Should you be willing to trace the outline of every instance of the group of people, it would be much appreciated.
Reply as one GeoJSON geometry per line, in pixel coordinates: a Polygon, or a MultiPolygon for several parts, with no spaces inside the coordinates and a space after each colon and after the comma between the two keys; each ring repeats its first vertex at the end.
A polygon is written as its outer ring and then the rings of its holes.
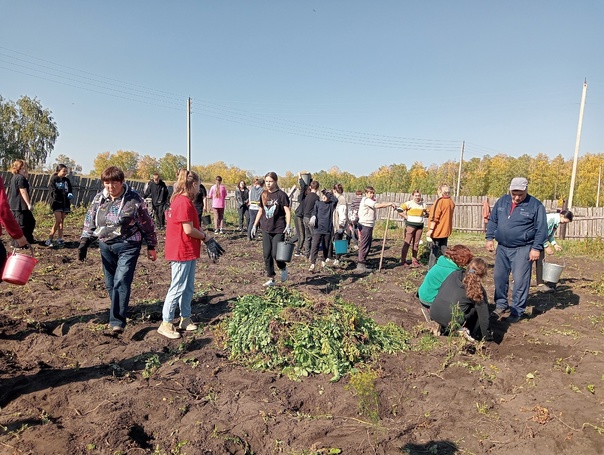
{"type": "MultiPolygon", "coordinates": [[[[11,211],[29,244],[39,243],[35,240],[33,233],[36,226],[36,221],[33,211],[33,202],[31,196],[31,188],[28,178],[29,174],[28,167],[25,161],[17,158],[12,164],[11,171],[13,175],[8,186],[8,203],[11,211]]],[[[54,217],[54,222],[47,239],[43,243],[48,247],[64,245],[63,233],[65,216],[71,211],[71,201],[74,197],[71,182],[67,176],[69,172],[68,166],[59,163],[50,178],[48,190],[49,194],[48,201],[54,217]],[[58,237],[54,240],[55,233],[58,237]]]]}
{"type": "MultiPolygon", "coordinates": [[[[79,260],[84,261],[92,241],[98,240],[106,287],[111,301],[110,306],[109,324],[113,333],[122,333],[125,327],[132,283],[137,262],[144,242],[147,248],[147,257],[152,261],[156,260],[157,237],[155,224],[148,212],[144,199],[126,183],[123,171],[119,167],[109,166],[101,175],[103,190],[95,196],[86,214],[78,254],[79,260]]],[[[168,209],[164,213],[166,224],[166,239],[165,258],[171,262],[171,283],[165,299],[162,314],[162,322],[158,329],[159,333],[171,339],[181,338],[180,331],[190,331],[198,329],[191,319],[191,302],[194,290],[195,264],[201,253],[201,241],[205,244],[210,259],[215,261],[224,253],[224,249],[200,227],[199,216],[194,203],[200,190],[200,180],[197,173],[181,168],[174,186],[168,209]],[[180,319],[177,328],[173,324],[177,306],[180,310],[180,319]]]]}
{"type": "MultiPolygon", "coordinates": [[[[401,256],[402,267],[419,267],[418,250],[425,223],[428,228],[426,239],[432,244],[427,273],[417,293],[423,314],[436,334],[449,333],[453,328],[470,339],[493,339],[489,323],[488,299],[482,283],[488,271],[484,259],[475,257],[465,245],[446,246],[451,232],[454,207],[447,184],[438,187],[438,197],[428,210],[418,189],[412,192],[412,199],[399,206],[392,202],[376,202],[374,188],[369,186],[348,205],[342,185],[337,183],[331,190],[321,189],[317,181],[299,176],[298,207],[292,216],[289,195],[279,187],[277,173],[271,172],[255,180],[251,189],[239,181],[237,192],[239,230],[248,231],[248,238],[253,239],[262,231],[263,260],[268,281],[263,286],[275,286],[277,271],[281,282],[288,280],[287,261],[277,255],[279,243],[287,240],[298,241],[297,254],[308,257],[311,272],[315,270],[319,252],[323,254],[322,266],[331,261],[338,265],[339,254],[334,254],[332,241],[347,238],[358,242],[357,271],[365,273],[378,209],[394,207],[405,220],[405,233],[401,256]],[[411,249],[411,262],[406,261],[411,249]],[[297,228],[294,236],[292,221],[297,228]]],[[[216,233],[223,231],[224,207],[217,200],[224,202],[226,191],[219,176],[208,194],[196,173],[180,169],[169,202],[167,187],[156,173],[144,192],[144,197],[150,197],[156,222],[151,217],[143,197],[127,185],[122,169],[112,166],[102,173],[103,190],[94,197],[85,217],[78,256],[83,261],[93,240],[98,240],[106,287],[111,301],[109,322],[112,332],[120,333],[124,330],[133,277],[142,245],[146,243],[148,259],[156,261],[157,228],[166,227],[165,258],[172,263],[172,280],[165,299],[159,333],[169,338],[180,338],[180,332],[197,329],[191,318],[191,302],[194,290],[195,264],[201,253],[201,241],[205,244],[210,259],[217,260],[225,251],[201,226],[205,195],[212,199],[216,233]],[[179,324],[174,326],[176,307],[180,310],[179,324]]],[[[559,225],[573,221],[573,213],[567,210],[546,215],[544,205],[528,193],[528,180],[519,176],[511,181],[508,194],[499,198],[490,212],[486,228],[486,250],[495,253],[494,282],[495,317],[513,323],[521,319],[525,312],[533,262],[537,263],[537,283],[546,292],[553,292],[555,284],[543,282],[543,260],[545,255],[561,250],[554,237],[559,225]],[[508,298],[510,272],[513,278],[511,304],[508,298]]],[[[7,197],[0,179],[0,220],[18,247],[33,243],[34,220],[26,163],[16,159],[7,197]]],[[[47,244],[52,244],[54,235],[58,232],[58,242],[62,241],[63,222],[73,195],[66,167],[60,164],[51,180],[55,221],[47,244]]],[[[6,250],[0,241],[0,262],[6,260],[6,250]]]]}
{"type": "MultiPolygon", "coordinates": [[[[551,254],[562,249],[555,241],[555,232],[561,224],[572,222],[573,214],[569,209],[547,215],[542,203],[528,193],[528,180],[522,176],[511,180],[508,193],[498,199],[488,216],[485,238],[487,252],[495,252],[494,279],[494,316],[509,323],[519,322],[525,314],[532,272],[532,266],[535,262],[537,285],[542,287],[544,292],[554,292],[555,283],[545,283],[543,275],[543,261],[546,253],[551,254]],[[510,274],[514,284],[509,302],[510,274]]],[[[488,299],[482,283],[488,271],[484,259],[474,257],[469,249],[461,244],[444,249],[444,253],[429,270],[419,288],[417,296],[420,302],[422,312],[427,322],[433,324],[432,329],[436,334],[446,333],[453,328],[469,339],[493,340],[489,322],[488,299]]]]}

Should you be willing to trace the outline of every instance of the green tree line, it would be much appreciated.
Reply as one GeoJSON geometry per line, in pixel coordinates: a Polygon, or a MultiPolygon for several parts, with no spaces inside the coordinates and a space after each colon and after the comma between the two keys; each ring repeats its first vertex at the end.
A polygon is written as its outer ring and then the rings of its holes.
{"type": "MultiPolygon", "coordinates": [[[[511,179],[516,176],[528,177],[530,193],[542,200],[557,200],[561,203],[569,194],[572,166],[572,160],[565,160],[561,155],[551,158],[546,153],[540,153],[535,156],[525,155],[514,157],[505,154],[489,155],[464,161],[461,167],[460,196],[483,196],[498,197],[506,192],[511,179]]],[[[59,133],[51,111],[43,108],[39,100],[24,96],[16,102],[6,101],[0,96],[0,164],[7,170],[16,158],[25,159],[32,170],[44,170],[43,166],[50,156],[59,133]]],[[[367,175],[356,176],[335,166],[327,170],[310,171],[323,188],[332,188],[335,183],[341,183],[347,192],[362,190],[370,184],[379,193],[389,192],[408,193],[416,189],[425,194],[436,194],[437,187],[442,183],[448,183],[455,192],[458,182],[459,162],[453,161],[425,166],[420,160],[409,164],[394,164],[383,166],[367,175]]],[[[121,167],[129,179],[147,180],[156,171],[165,181],[175,180],[178,169],[186,167],[186,156],[166,153],[160,159],[150,155],[142,155],[134,151],[119,150],[114,153],[108,151],[98,154],[95,159],[91,176],[99,176],[106,167],[113,165],[121,167]]],[[[576,206],[595,206],[597,198],[601,171],[604,164],[604,153],[582,155],[578,161],[575,191],[573,201],[576,206]]],[[[213,182],[217,175],[222,176],[224,184],[234,186],[242,180],[249,184],[255,176],[249,171],[220,161],[208,164],[192,164],[192,169],[199,174],[203,182],[213,182]]],[[[297,171],[287,171],[279,180],[281,188],[289,188],[297,183],[297,171]]],[[[82,167],[65,154],[55,157],[55,164],[64,163],[76,173],[81,172],[82,167]]]]}
{"type": "MultiPolygon", "coordinates": [[[[523,155],[519,157],[513,157],[503,154],[472,159],[461,164],[460,196],[481,196],[498,197],[507,192],[510,180],[516,176],[525,176],[529,181],[529,192],[541,200],[568,200],[573,160],[565,160],[561,155],[551,158],[542,153],[535,156],[523,155]]],[[[459,168],[459,161],[448,161],[442,164],[426,166],[417,160],[409,167],[405,164],[394,164],[382,167],[364,176],[357,176],[334,167],[327,170],[310,171],[321,187],[332,188],[334,184],[341,183],[347,192],[362,190],[370,184],[379,193],[391,192],[408,193],[416,189],[425,194],[436,194],[437,186],[446,182],[456,191],[459,168]]],[[[146,155],[141,157],[135,152],[119,150],[114,154],[107,152],[98,155],[94,162],[94,175],[98,175],[110,164],[122,167],[132,179],[147,179],[157,171],[165,181],[174,180],[178,169],[186,166],[186,157],[167,153],[162,159],[146,155]]],[[[604,166],[604,153],[583,155],[578,161],[574,201],[574,205],[595,207],[601,170],[604,166]]],[[[254,177],[251,172],[221,161],[205,165],[191,165],[192,169],[200,175],[203,182],[213,182],[217,175],[222,176],[225,184],[235,186],[241,179],[250,185],[254,177]]],[[[279,178],[281,188],[288,188],[298,183],[297,172],[288,171],[279,178]]]]}

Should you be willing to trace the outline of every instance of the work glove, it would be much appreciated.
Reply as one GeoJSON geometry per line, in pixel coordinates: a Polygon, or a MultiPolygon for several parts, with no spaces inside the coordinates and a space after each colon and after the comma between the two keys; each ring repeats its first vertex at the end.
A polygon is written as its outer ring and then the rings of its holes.
{"type": "Polygon", "coordinates": [[[344,234],[345,231],[344,226],[343,228],[342,226],[338,228],[337,233],[337,234],[341,235],[344,234]]]}
{"type": "Polygon", "coordinates": [[[69,200],[72,200],[74,196],[72,193],[68,193],[67,197],[68,197],[69,200]]]}
{"type": "Polygon", "coordinates": [[[312,227],[316,227],[316,220],[317,222],[316,216],[312,215],[309,221],[309,225],[312,227]]]}
{"type": "Polygon", "coordinates": [[[254,239],[256,236],[257,230],[257,226],[255,225],[253,225],[250,231],[250,238],[254,239]]]}
{"type": "Polygon", "coordinates": [[[80,243],[78,249],[78,258],[80,261],[84,261],[86,259],[87,253],[89,247],[92,242],[92,238],[88,237],[86,238],[81,238],[80,243]]]}
{"type": "Polygon", "coordinates": [[[287,238],[291,237],[292,233],[292,229],[288,224],[285,228],[284,233],[287,238]]]}
{"type": "Polygon", "coordinates": [[[223,255],[225,251],[213,237],[206,242],[206,246],[209,258],[214,262],[216,262],[217,261],[219,257],[223,255]]]}

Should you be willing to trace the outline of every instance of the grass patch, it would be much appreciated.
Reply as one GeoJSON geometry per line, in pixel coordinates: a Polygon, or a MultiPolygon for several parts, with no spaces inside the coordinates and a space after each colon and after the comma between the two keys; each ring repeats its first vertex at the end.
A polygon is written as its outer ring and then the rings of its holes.
{"type": "Polygon", "coordinates": [[[602,275],[599,280],[593,282],[589,284],[589,287],[592,293],[599,296],[604,295],[604,275],[602,275]]]}
{"type": "Polygon", "coordinates": [[[604,259],[604,240],[601,238],[589,239],[556,241],[563,247],[565,255],[576,256],[587,256],[593,259],[604,259]]]}
{"type": "Polygon", "coordinates": [[[392,323],[381,327],[363,310],[336,297],[331,303],[312,302],[300,292],[283,287],[269,289],[261,296],[249,295],[240,297],[235,304],[231,317],[223,322],[225,345],[230,351],[230,358],[255,369],[280,371],[295,379],[312,374],[324,373],[333,375],[332,380],[337,380],[359,363],[369,361],[381,352],[394,353],[409,349],[407,332],[392,323]]]}
{"type": "Polygon", "coordinates": [[[365,367],[354,371],[350,373],[350,379],[346,389],[351,391],[359,398],[359,410],[360,414],[368,417],[372,423],[377,424],[379,420],[379,405],[378,394],[376,388],[376,381],[378,377],[378,372],[369,367],[365,367]]]}

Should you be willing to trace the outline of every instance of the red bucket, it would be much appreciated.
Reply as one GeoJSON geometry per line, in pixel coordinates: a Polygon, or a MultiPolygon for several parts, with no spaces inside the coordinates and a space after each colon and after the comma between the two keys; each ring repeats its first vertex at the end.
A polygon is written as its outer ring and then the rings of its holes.
{"type": "Polygon", "coordinates": [[[2,276],[2,280],[8,283],[16,285],[25,285],[28,281],[35,266],[38,261],[33,255],[30,256],[14,252],[8,256],[2,276]]]}

